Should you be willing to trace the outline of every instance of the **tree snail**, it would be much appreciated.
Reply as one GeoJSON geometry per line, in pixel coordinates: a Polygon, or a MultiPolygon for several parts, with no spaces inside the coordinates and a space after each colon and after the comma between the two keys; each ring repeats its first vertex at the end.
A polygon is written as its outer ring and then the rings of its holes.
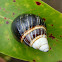
{"type": "Polygon", "coordinates": [[[33,47],[35,49],[39,49],[40,51],[47,52],[49,49],[48,41],[47,40],[46,29],[46,25],[43,19],[42,19],[38,16],[31,14],[26,14],[19,16],[13,21],[12,26],[12,30],[14,34],[16,37],[17,38],[21,41],[22,44],[23,42],[31,47],[33,47]]]}

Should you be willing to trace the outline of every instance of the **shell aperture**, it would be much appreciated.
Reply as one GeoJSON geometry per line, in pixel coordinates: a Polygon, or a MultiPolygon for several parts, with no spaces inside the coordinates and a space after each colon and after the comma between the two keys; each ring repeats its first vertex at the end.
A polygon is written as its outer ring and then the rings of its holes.
{"type": "Polygon", "coordinates": [[[39,49],[40,51],[47,52],[49,49],[47,38],[46,31],[46,25],[43,19],[42,19],[38,16],[31,14],[26,14],[19,16],[13,21],[12,26],[12,31],[16,38],[20,41],[21,41],[21,44],[23,42],[31,47],[36,48],[34,49],[39,49]]]}

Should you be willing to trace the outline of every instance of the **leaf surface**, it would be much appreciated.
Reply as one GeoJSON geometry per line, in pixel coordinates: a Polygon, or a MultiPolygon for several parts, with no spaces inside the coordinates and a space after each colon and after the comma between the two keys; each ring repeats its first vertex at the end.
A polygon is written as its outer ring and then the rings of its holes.
{"type": "Polygon", "coordinates": [[[1,0],[0,1],[0,52],[4,54],[8,55],[15,58],[21,59],[26,61],[35,62],[33,61],[40,62],[47,62],[45,61],[50,62],[55,62],[61,60],[62,60],[62,53],[61,55],[62,51],[62,14],[56,10],[51,7],[47,4],[42,1],[38,0],[3,0],[5,1],[1,0]],[[17,16],[21,15],[22,14],[34,14],[40,16],[40,17],[45,19],[45,20],[47,27],[48,40],[50,49],[49,52],[42,52],[38,50],[36,50],[32,48],[18,42],[17,41],[13,36],[11,29],[11,25],[13,21],[17,16]]]}

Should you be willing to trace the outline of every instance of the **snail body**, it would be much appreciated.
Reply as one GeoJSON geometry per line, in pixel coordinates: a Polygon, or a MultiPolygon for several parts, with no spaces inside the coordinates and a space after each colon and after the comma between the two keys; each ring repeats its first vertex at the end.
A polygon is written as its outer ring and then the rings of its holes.
{"type": "Polygon", "coordinates": [[[12,30],[17,39],[19,39],[21,42],[22,44],[23,42],[31,47],[33,47],[35,49],[39,49],[40,51],[47,52],[49,49],[47,38],[46,31],[46,25],[43,19],[42,19],[38,16],[31,14],[26,14],[19,16],[13,21],[12,26],[12,30]]]}

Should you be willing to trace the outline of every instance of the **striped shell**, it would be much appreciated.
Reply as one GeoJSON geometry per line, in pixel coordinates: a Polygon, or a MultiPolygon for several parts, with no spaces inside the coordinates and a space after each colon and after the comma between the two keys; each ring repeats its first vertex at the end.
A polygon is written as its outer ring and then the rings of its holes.
{"type": "Polygon", "coordinates": [[[14,34],[19,41],[23,42],[31,47],[36,48],[34,49],[38,49],[42,51],[47,52],[49,49],[47,38],[46,31],[46,25],[43,19],[42,19],[38,16],[30,14],[26,14],[19,16],[13,21],[12,26],[12,30],[14,34]]]}

